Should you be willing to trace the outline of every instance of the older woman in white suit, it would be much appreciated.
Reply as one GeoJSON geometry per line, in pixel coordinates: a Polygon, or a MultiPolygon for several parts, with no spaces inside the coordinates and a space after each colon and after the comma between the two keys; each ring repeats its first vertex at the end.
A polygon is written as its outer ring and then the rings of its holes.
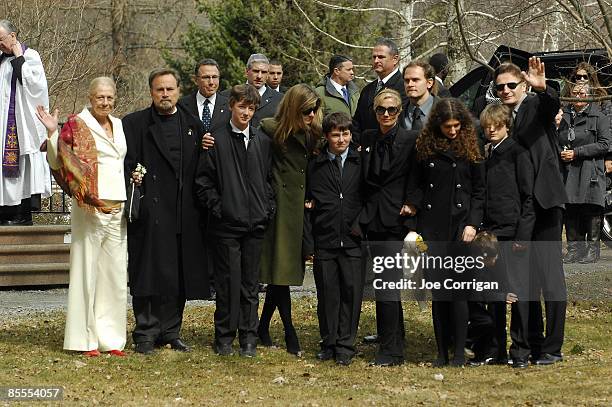
{"type": "Polygon", "coordinates": [[[122,215],[122,209],[126,196],[123,162],[127,148],[121,121],[110,114],[114,107],[116,88],[112,78],[100,77],[92,81],[89,88],[89,99],[91,106],[70,117],[58,133],[58,110],[49,115],[42,106],[38,107],[37,116],[47,129],[47,160],[56,179],[63,189],[72,196],[71,222],[72,228],[68,306],[63,349],[83,352],[87,356],[99,356],[101,352],[108,352],[113,355],[124,356],[123,349],[126,342],[127,284],[127,236],[125,219],[122,215]]]}

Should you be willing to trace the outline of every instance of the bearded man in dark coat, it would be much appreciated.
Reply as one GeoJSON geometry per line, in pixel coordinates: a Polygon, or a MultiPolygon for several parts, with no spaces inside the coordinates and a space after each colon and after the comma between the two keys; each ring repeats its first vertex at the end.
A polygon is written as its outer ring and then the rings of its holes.
{"type": "Polygon", "coordinates": [[[177,105],[180,84],[178,73],[170,69],[158,69],[150,73],[149,82],[152,104],[149,108],[128,115],[122,120],[128,149],[125,160],[126,174],[130,174],[134,183],[140,187],[142,195],[137,219],[128,224],[128,244],[129,260],[128,269],[136,326],[132,334],[136,351],[147,355],[153,353],[155,346],[169,345],[174,350],[186,352],[191,349],[181,340],[180,331],[184,307],[186,299],[200,299],[209,297],[208,276],[204,267],[204,254],[199,210],[193,189],[195,172],[200,150],[199,146],[203,133],[202,123],[181,105],[177,105]],[[139,164],[147,171],[136,171],[139,164]]]}

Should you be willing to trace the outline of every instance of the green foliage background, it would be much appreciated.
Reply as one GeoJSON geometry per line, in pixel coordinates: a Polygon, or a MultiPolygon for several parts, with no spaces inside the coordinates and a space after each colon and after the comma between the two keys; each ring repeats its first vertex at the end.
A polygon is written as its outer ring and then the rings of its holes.
{"type": "MultiPolygon", "coordinates": [[[[219,63],[222,72],[221,89],[245,81],[245,63],[251,53],[264,53],[269,59],[278,59],[283,63],[285,75],[282,83],[287,86],[302,82],[316,85],[327,71],[327,64],[331,56],[336,53],[348,55],[358,64],[363,64],[355,72],[364,74],[369,68],[370,50],[345,46],[314,29],[291,0],[200,0],[198,10],[208,18],[209,26],[191,25],[182,39],[184,55],[174,56],[167,52],[164,57],[167,63],[181,73],[186,93],[195,88],[191,78],[195,64],[203,58],[213,58],[219,63]]],[[[299,4],[317,27],[344,42],[370,47],[378,36],[390,33],[397,24],[382,14],[332,10],[323,7],[311,1],[300,1],[299,4]]],[[[373,0],[358,0],[354,1],[336,1],[335,4],[355,8],[372,6],[373,0]]]]}

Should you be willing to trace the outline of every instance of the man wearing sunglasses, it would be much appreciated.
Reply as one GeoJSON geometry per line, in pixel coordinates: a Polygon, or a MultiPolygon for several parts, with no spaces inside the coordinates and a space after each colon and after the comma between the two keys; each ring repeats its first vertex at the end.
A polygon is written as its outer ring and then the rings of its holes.
{"type": "MultiPolygon", "coordinates": [[[[566,305],[566,289],[562,261],[561,235],[564,204],[568,201],[561,174],[560,155],[555,128],[555,117],[559,110],[560,102],[557,92],[546,84],[545,67],[539,58],[531,57],[528,63],[528,73],[522,72],[519,67],[511,63],[502,63],[494,73],[495,89],[503,104],[507,105],[512,109],[514,121],[513,137],[528,150],[536,173],[533,195],[535,199],[536,221],[532,237],[533,242],[530,270],[532,277],[529,311],[529,343],[532,363],[539,365],[549,365],[562,360],[561,348],[563,343],[566,305]],[[542,336],[543,324],[540,294],[544,296],[546,312],[546,336],[542,336]],[[526,94],[529,86],[535,94],[526,94]]],[[[520,363],[527,363],[526,357],[520,363]]]]}
{"type": "Polygon", "coordinates": [[[51,187],[49,169],[44,156],[39,149],[46,137],[46,130],[35,116],[36,106],[40,105],[48,110],[48,88],[44,70],[39,54],[34,50],[19,42],[17,38],[18,30],[12,23],[6,20],[0,20],[0,95],[0,152],[2,167],[0,174],[0,225],[32,225],[32,206],[40,207],[41,194],[49,196],[51,187]]]}

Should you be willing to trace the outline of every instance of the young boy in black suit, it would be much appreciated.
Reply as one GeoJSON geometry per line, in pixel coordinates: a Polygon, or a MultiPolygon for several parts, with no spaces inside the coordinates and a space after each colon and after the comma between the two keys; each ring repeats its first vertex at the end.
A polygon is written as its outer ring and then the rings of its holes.
{"type": "Polygon", "coordinates": [[[259,93],[252,85],[235,85],[231,90],[229,101],[231,118],[227,125],[219,128],[215,134],[215,148],[201,152],[196,175],[196,193],[200,203],[208,209],[209,217],[208,231],[212,248],[217,296],[214,318],[215,328],[215,352],[224,356],[233,354],[232,344],[238,330],[241,357],[256,357],[257,324],[258,320],[258,275],[264,232],[274,213],[275,204],[274,195],[270,182],[272,152],[271,139],[250,125],[250,121],[260,101],[259,93]]]}
{"type": "Polygon", "coordinates": [[[325,117],[322,125],[327,144],[319,155],[313,158],[309,163],[307,177],[307,205],[304,234],[305,250],[307,255],[314,254],[314,273],[318,303],[317,310],[321,339],[321,350],[317,355],[318,360],[328,360],[334,358],[337,364],[346,366],[350,364],[355,353],[355,342],[360,314],[364,283],[361,268],[361,237],[357,222],[357,218],[362,208],[360,155],[351,146],[351,117],[344,113],[336,112],[325,117]]]}
{"type": "Polygon", "coordinates": [[[490,144],[488,157],[486,161],[486,192],[484,225],[486,230],[495,235],[500,243],[499,259],[493,267],[509,295],[488,302],[485,308],[481,303],[470,303],[470,322],[486,320],[484,312],[489,314],[491,325],[482,324],[480,335],[474,334],[481,340],[471,365],[479,365],[492,363],[505,364],[508,357],[506,347],[506,302],[512,303],[511,337],[513,341],[509,351],[515,367],[525,367],[529,351],[527,340],[528,300],[527,283],[528,257],[526,251],[526,242],[530,241],[535,221],[535,212],[533,198],[533,190],[535,171],[528,153],[519,143],[509,136],[512,128],[512,117],[510,108],[504,105],[488,105],[480,115],[481,125],[490,144]]]}

